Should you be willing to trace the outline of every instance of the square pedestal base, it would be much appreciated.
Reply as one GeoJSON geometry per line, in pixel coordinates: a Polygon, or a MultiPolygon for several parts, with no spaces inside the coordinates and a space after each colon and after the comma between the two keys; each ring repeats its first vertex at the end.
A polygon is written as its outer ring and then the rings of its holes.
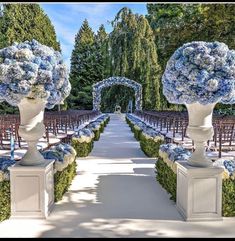
{"type": "Polygon", "coordinates": [[[222,175],[223,169],[215,167],[201,168],[189,166],[186,162],[177,163],[177,208],[186,221],[195,221],[222,220],[221,210],[222,206],[222,175]]]}
{"type": "Polygon", "coordinates": [[[36,166],[23,166],[16,164],[10,168],[10,177],[11,199],[11,218],[21,217],[40,218],[46,218],[49,214],[53,206],[54,202],[54,179],[53,160],[46,160],[45,164],[40,165],[36,166]]]}

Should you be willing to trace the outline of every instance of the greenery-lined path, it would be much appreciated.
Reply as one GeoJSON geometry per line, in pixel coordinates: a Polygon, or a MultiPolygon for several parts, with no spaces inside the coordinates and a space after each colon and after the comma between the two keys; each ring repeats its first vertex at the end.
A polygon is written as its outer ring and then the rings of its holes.
{"type": "Polygon", "coordinates": [[[177,211],[174,202],[170,201],[168,195],[155,180],[154,166],[155,160],[145,156],[140,149],[139,144],[134,138],[122,115],[111,115],[111,120],[98,142],[96,142],[93,150],[89,157],[81,159],[77,159],[78,167],[78,174],[74,180],[70,189],[61,202],[57,203],[53,211],[47,220],[36,220],[24,219],[6,220],[0,224],[0,237],[225,237],[234,236],[234,230],[235,220],[230,218],[225,218],[223,222],[184,222],[177,211]]]}

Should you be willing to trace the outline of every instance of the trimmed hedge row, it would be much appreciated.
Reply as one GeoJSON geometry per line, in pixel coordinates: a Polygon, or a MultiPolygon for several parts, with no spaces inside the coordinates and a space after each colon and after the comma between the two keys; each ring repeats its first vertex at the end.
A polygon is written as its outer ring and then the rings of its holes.
{"type": "Polygon", "coordinates": [[[77,157],[85,157],[89,155],[89,154],[92,150],[94,145],[94,141],[92,139],[91,141],[87,143],[88,142],[83,142],[81,143],[75,139],[72,139],[72,143],[71,143],[73,147],[76,151],[77,153],[77,157]]]}
{"type": "Polygon", "coordinates": [[[74,161],[61,171],[57,171],[54,175],[54,198],[55,202],[56,202],[60,201],[63,197],[64,193],[68,191],[68,189],[71,184],[73,179],[76,175],[76,166],[77,168],[76,160],[74,160],[74,161]]]}
{"type": "Polygon", "coordinates": [[[159,157],[159,151],[160,145],[164,143],[165,142],[161,140],[157,141],[157,142],[151,139],[147,139],[143,134],[144,133],[140,133],[140,146],[142,151],[149,157],[159,157]]]}
{"type": "MultiPolygon", "coordinates": [[[[155,164],[156,172],[156,179],[162,186],[171,196],[171,199],[175,201],[176,203],[177,177],[177,176],[172,170],[163,160],[160,156],[155,164]]],[[[235,179],[232,178],[222,179],[222,216],[227,217],[234,217],[235,215],[235,179]]]]}
{"type": "Polygon", "coordinates": [[[172,170],[163,160],[161,157],[158,157],[158,160],[157,160],[155,165],[156,171],[155,170],[156,175],[156,179],[169,194],[171,195],[170,199],[175,201],[176,203],[176,192],[177,176],[172,170]]]}
{"type": "Polygon", "coordinates": [[[85,157],[89,155],[89,154],[92,150],[94,146],[94,141],[98,141],[100,137],[100,135],[104,130],[104,126],[105,128],[110,120],[110,117],[108,117],[100,126],[99,130],[93,130],[94,135],[94,139],[93,137],[90,142],[79,142],[76,138],[72,138],[71,143],[71,144],[76,151],[77,153],[77,157],[85,157]]]}
{"type": "Polygon", "coordinates": [[[2,221],[9,218],[11,213],[11,209],[10,194],[10,181],[5,180],[1,182],[0,183],[0,221],[2,221]]]}
{"type": "Polygon", "coordinates": [[[130,127],[132,132],[134,133],[134,138],[135,136],[136,140],[140,142],[140,146],[142,151],[147,155],[145,156],[152,157],[158,157],[159,149],[160,145],[164,143],[164,141],[162,140],[155,141],[152,139],[151,138],[149,139],[146,138],[141,129],[136,129],[134,124],[126,117],[126,121],[129,126],[130,127]]]}

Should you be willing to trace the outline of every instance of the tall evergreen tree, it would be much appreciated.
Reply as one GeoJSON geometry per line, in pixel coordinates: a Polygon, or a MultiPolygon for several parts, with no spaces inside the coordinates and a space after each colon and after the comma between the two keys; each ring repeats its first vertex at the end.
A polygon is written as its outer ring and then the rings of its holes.
{"type": "Polygon", "coordinates": [[[54,27],[50,20],[41,7],[37,4],[3,4],[3,15],[0,19],[0,36],[1,34],[0,43],[0,48],[2,48],[10,45],[14,42],[23,42],[23,41],[35,39],[41,43],[54,48],[56,50],[61,51],[59,43],[56,39],[56,35],[54,27]]]}
{"type": "Polygon", "coordinates": [[[80,29],[75,38],[75,44],[74,48],[72,52],[71,61],[70,81],[72,85],[71,97],[70,95],[69,100],[69,104],[71,108],[84,109],[92,109],[92,85],[97,82],[102,80],[105,76],[105,65],[107,62],[105,55],[107,48],[107,35],[103,26],[101,26],[96,36],[89,25],[88,21],[85,19],[80,29]]]}
{"type": "MultiPolygon", "coordinates": [[[[130,9],[126,8],[122,8],[118,13],[112,23],[114,29],[110,34],[110,44],[111,66],[111,76],[123,76],[141,83],[143,87],[143,107],[146,109],[160,109],[160,104],[159,93],[160,67],[158,63],[156,48],[154,40],[154,36],[150,26],[147,20],[144,16],[132,13],[130,9]]],[[[122,109],[125,109],[128,103],[129,99],[134,99],[133,90],[131,90],[122,86],[115,86],[108,89],[107,94],[103,93],[104,100],[112,106],[111,112],[116,104],[121,105],[122,109]],[[123,96],[121,100],[116,97],[123,96]]]]}
{"type": "Polygon", "coordinates": [[[97,70],[99,71],[100,79],[99,81],[107,77],[109,77],[110,73],[110,66],[109,49],[109,35],[106,33],[104,25],[102,24],[99,28],[95,37],[95,47],[96,45],[95,51],[96,53],[98,66],[97,64],[97,70]]]}
{"type": "MultiPolygon", "coordinates": [[[[59,42],[56,39],[56,35],[54,27],[48,17],[44,12],[42,8],[37,4],[1,4],[0,25],[0,48],[3,48],[9,46],[14,42],[23,42],[23,41],[35,39],[41,43],[54,48],[56,50],[61,51],[59,42]]],[[[13,113],[18,112],[18,108],[10,106],[7,102],[2,102],[0,105],[0,113],[13,113]]]]}

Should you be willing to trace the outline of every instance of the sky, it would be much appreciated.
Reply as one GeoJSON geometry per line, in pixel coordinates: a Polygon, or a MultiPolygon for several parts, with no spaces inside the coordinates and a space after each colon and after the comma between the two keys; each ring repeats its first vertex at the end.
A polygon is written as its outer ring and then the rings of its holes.
{"type": "Polygon", "coordinates": [[[109,22],[113,20],[119,10],[124,7],[127,7],[131,9],[133,13],[143,14],[143,15],[147,14],[147,10],[146,3],[91,3],[93,4],[85,3],[42,3],[41,6],[50,19],[55,28],[57,38],[60,42],[62,51],[63,58],[69,70],[70,66],[70,59],[71,55],[74,45],[75,35],[79,30],[85,18],[88,20],[90,26],[95,33],[101,24],[104,24],[106,32],[111,32],[112,28],[109,22]]]}

